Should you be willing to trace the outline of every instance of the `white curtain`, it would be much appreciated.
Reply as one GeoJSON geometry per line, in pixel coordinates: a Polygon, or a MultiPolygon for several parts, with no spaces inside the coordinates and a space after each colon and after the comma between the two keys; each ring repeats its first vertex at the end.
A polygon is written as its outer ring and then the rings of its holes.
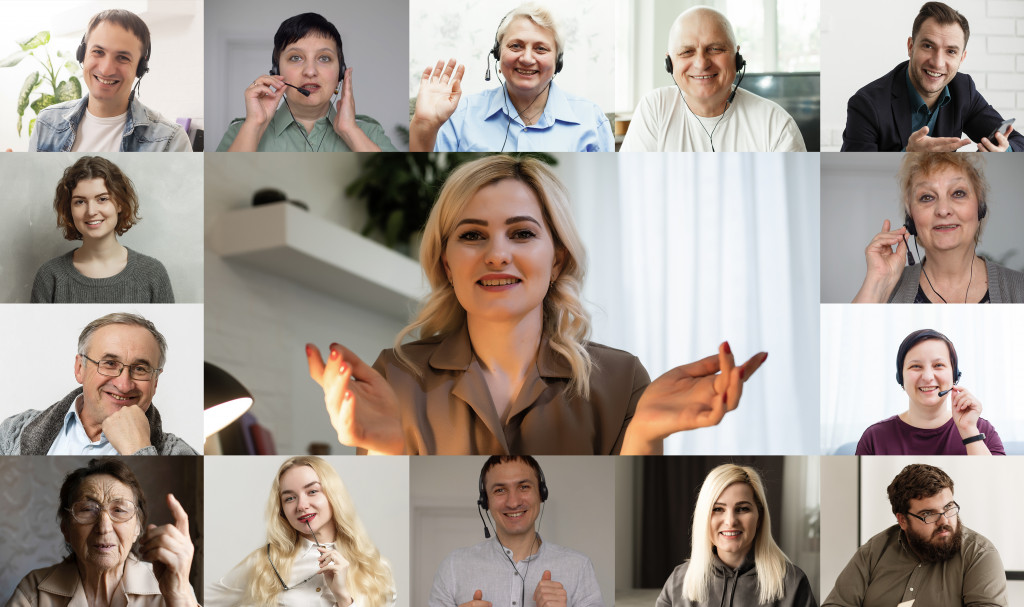
{"type": "Polygon", "coordinates": [[[594,311],[594,340],[637,354],[654,379],[671,368],[716,353],[719,343],[727,339],[740,362],[762,349],[770,352],[767,363],[746,385],[739,408],[716,427],[673,435],[666,443],[666,452],[681,454],[818,454],[819,164],[818,154],[620,154],[608,159],[562,157],[561,173],[568,181],[590,260],[585,296],[594,311]]]}
{"type": "Polygon", "coordinates": [[[1024,441],[1024,410],[1014,374],[1018,369],[1020,340],[1024,333],[1024,316],[1017,305],[979,305],[975,304],[931,305],[881,305],[823,304],[821,322],[821,395],[822,453],[829,454],[844,444],[856,443],[869,425],[905,411],[908,406],[908,396],[896,382],[896,355],[900,344],[908,334],[919,329],[932,328],[950,337],[957,351],[959,368],[963,374],[959,384],[976,396],[983,406],[982,417],[993,424],[1004,443],[1024,441]]]}

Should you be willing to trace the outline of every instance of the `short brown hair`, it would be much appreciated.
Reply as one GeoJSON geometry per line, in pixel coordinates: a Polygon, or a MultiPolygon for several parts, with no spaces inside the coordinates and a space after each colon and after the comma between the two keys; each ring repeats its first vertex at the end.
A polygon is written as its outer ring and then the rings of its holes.
{"type": "Polygon", "coordinates": [[[952,493],[954,486],[953,480],[942,470],[933,466],[922,464],[912,464],[905,467],[893,480],[887,489],[889,500],[894,514],[907,514],[909,510],[909,500],[914,499],[920,499],[934,496],[947,487],[952,493]]]}
{"type": "Polygon", "coordinates": [[[138,198],[133,183],[120,169],[116,164],[104,158],[96,156],[83,156],[65,170],[63,175],[57,186],[53,205],[57,218],[57,227],[63,229],[65,240],[82,240],[82,234],[75,226],[71,211],[72,192],[80,181],[99,178],[104,180],[108,192],[119,207],[117,224],[115,231],[118,236],[123,234],[140,220],[138,198]]]}
{"type": "MultiPolygon", "coordinates": [[[[910,205],[914,178],[920,175],[928,175],[942,168],[951,167],[962,172],[969,182],[977,197],[979,217],[987,217],[987,202],[989,186],[983,171],[983,160],[980,155],[950,152],[909,152],[904,154],[897,178],[905,214],[907,218],[911,218],[910,205]]],[[[983,226],[981,222],[975,236],[975,243],[979,244],[983,226]]]]}
{"type": "MultiPolygon", "coordinates": [[[[139,40],[142,46],[142,55],[139,59],[140,71],[148,71],[148,63],[151,53],[151,36],[147,24],[136,14],[124,9],[108,9],[96,14],[91,18],[82,41],[82,46],[87,47],[89,36],[98,25],[104,22],[111,22],[131,33],[139,40]]],[[[137,74],[140,78],[143,74],[137,74]]]]}
{"type": "Polygon", "coordinates": [[[930,18],[935,19],[939,25],[958,24],[962,28],[964,35],[964,48],[966,48],[970,33],[970,29],[966,17],[949,6],[941,2],[930,1],[925,3],[921,8],[913,23],[912,38],[916,39],[919,31],[923,23],[930,18]]]}
{"type": "MultiPolygon", "coordinates": [[[[110,475],[131,489],[136,510],[136,517],[139,525],[140,533],[146,531],[147,515],[145,495],[136,477],[129,467],[121,459],[109,456],[91,459],[87,466],[69,472],[66,476],[60,490],[57,517],[62,532],[68,528],[73,520],[70,513],[71,507],[78,495],[79,489],[85,479],[94,475],[110,475]]],[[[132,548],[132,552],[139,556],[139,544],[138,538],[132,548]]]]}

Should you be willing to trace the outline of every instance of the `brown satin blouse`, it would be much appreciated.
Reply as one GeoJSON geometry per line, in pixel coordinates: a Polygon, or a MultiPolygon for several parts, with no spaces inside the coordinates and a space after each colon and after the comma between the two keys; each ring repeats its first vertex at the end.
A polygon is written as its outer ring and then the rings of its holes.
{"type": "Polygon", "coordinates": [[[503,418],[499,418],[487,387],[480,363],[474,355],[467,328],[443,338],[437,337],[411,343],[402,348],[422,374],[419,378],[397,359],[391,349],[382,351],[374,365],[396,392],[400,405],[407,454],[513,454],[546,455],[619,454],[627,426],[633,415],[639,398],[650,381],[648,373],[636,357],[623,351],[592,343],[585,346],[595,365],[591,378],[589,401],[563,393],[572,375],[568,360],[542,342],[536,364],[526,378],[518,398],[506,410],[503,418]]]}

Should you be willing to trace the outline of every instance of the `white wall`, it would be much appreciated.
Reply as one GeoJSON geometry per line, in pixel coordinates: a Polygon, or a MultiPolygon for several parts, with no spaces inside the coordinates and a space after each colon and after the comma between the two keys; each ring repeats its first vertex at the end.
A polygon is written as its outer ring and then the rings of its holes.
{"type": "MultiPolygon", "coordinates": [[[[825,457],[822,469],[824,515],[822,541],[822,587],[825,597],[835,584],[835,578],[853,555],[859,545],[896,523],[885,489],[903,468],[910,463],[924,463],[942,468],[954,481],[954,496],[961,509],[961,522],[969,528],[983,535],[995,545],[1006,570],[1024,570],[1024,549],[1014,533],[1006,530],[1014,528],[1016,515],[1013,508],[1007,508],[1007,504],[1020,503],[1024,495],[1019,483],[1007,482],[1008,479],[1019,479],[1024,471],[1020,458],[1011,457],[990,459],[959,457],[859,457],[859,468],[852,457],[825,457]],[[859,525],[860,535],[858,540],[855,530],[859,525]]],[[[1024,582],[1008,582],[1009,604],[1019,604],[1024,598],[1024,582]]]]}
{"type": "MultiPolygon", "coordinates": [[[[204,113],[202,72],[203,58],[203,0],[53,0],[43,4],[26,0],[4,1],[4,17],[0,22],[0,59],[20,49],[13,41],[31,37],[43,29],[51,32],[51,40],[48,46],[52,58],[56,61],[58,49],[71,54],[71,61],[92,15],[109,8],[122,8],[136,13],[145,21],[151,33],[152,49],[149,72],[142,80],[138,96],[142,102],[172,121],[180,117],[192,117],[194,126],[201,126],[204,113]]],[[[28,121],[36,116],[31,109],[27,108],[20,139],[16,131],[17,109],[17,95],[29,73],[44,69],[37,61],[29,57],[14,67],[0,69],[0,106],[0,149],[12,148],[16,151],[26,150],[29,142],[28,121]]],[[[49,85],[43,85],[29,98],[34,101],[41,91],[52,95],[49,85]]],[[[59,80],[66,80],[68,75],[63,69],[59,80]]],[[[89,91],[83,82],[83,96],[89,91]]],[[[44,55],[41,50],[36,49],[41,59],[44,55]]],[[[76,65],[80,82],[81,69],[76,65]]]]}
{"type": "MultiPolygon", "coordinates": [[[[408,98],[417,96],[422,71],[442,59],[454,58],[467,67],[461,84],[465,96],[501,86],[495,76],[494,59],[490,54],[496,31],[503,17],[521,3],[516,0],[410,0],[410,48],[408,75],[408,98]],[[483,79],[490,61],[492,78],[489,83],[483,79]]],[[[565,0],[544,3],[554,14],[560,25],[565,48],[563,69],[555,78],[556,84],[566,92],[594,101],[606,113],[614,112],[614,70],[615,54],[612,18],[613,4],[611,0],[565,0]]]]}
{"type": "MultiPolygon", "coordinates": [[[[382,350],[389,347],[404,324],[256,269],[220,257],[208,246],[205,260],[207,359],[232,374],[252,392],[256,400],[251,412],[272,431],[279,454],[304,453],[309,442],[325,442],[333,446],[335,454],[343,451],[326,413],[322,389],[309,377],[303,344],[313,341],[325,353],[332,340],[344,344],[370,364],[382,350]]],[[[205,223],[208,231],[226,210],[249,207],[253,191],[270,185],[286,192],[290,198],[307,202],[312,214],[359,232],[365,215],[359,209],[363,203],[349,203],[342,192],[358,171],[359,154],[314,155],[274,153],[268,154],[206,154],[206,190],[205,223]]]]}
{"type": "MultiPolygon", "coordinates": [[[[839,151],[846,122],[847,101],[858,89],[883,76],[907,58],[907,42],[921,2],[886,2],[882,0],[871,0],[867,2],[823,2],[821,28],[822,59],[821,120],[822,151],[839,151]]],[[[959,72],[970,74],[980,93],[1005,118],[1020,116],[1024,103],[1024,53],[1024,39],[1019,37],[1024,30],[1024,3],[1012,1],[964,2],[954,6],[968,18],[971,35],[966,48],[967,54],[959,72]]]]}
{"type": "Polygon", "coordinates": [[[408,8],[406,0],[379,0],[371,2],[324,0],[310,0],[297,4],[282,3],[274,0],[218,0],[207,5],[207,15],[205,80],[207,93],[206,104],[209,109],[207,149],[216,150],[231,120],[245,116],[243,91],[256,77],[268,73],[271,68],[274,34],[285,19],[304,12],[317,12],[337,26],[342,39],[346,64],[353,69],[352,81],[357,113],[368,115],[380,122],[397,148],[408,148],[396,130],[397,125],[408,127],[409,119],[405,74],[408,67],[408,8]]]}
{"type": "MultiPolygon", "coordinates": [[[[161,155],[155,154],[107,153],[99,155],[115,163],[133,183],[139,200],[140,221],[118,239],[121,244],[160,261],[168,272],[177,303],[203,303],[203,255],[201,215],[203,204],[203,160],[201,155],[183,154],[161,155]]],[[[0,207],[7,211],[7,221],[0,222],[0,302],[29,302],[35,273],[42,264],[81,246],[81,241],[66,241],[57,225],[53,204],[56,187],[65,170],[85,154],[78,153],[56,153],[52,154],[0,154],[0,207]]]]}
{"type": "Polygon", "coordinates": [[[161,415],[164,431],[178,435],[200,453],[203,442],[202,413],[203,308],[202,304],[160,304],[126,305],[88,304],[56,305],[5,304],[0,315],[0,331],[5,347],[0,348],[0,369],[17,370],[18,381],[11,383],[11,391],[0,405],[0,419],[31,409],[43,410],[59,401],[78,386],[74,376],[74,366],[79,334],[89,322],[113,312],[129,312],[138,314],[152,321],[167,341],[167,358],[153,401],[161,415]]]}
{"type": "MultiPolygon", "coordinates": [[[[285,457],[211,456],[205,458],[205,572],[207,584],[215,583],[253,551],[266,545],[266,506],[271,485],[285,457]]],[[[332,457],[326,459],[337,472],[351,497],[354,507],[370,538],[382,556],[390,561],[398,592],[398,607],[404,607],[421,604],[411,597],[409,589],[409,458],[398,456],[378,458],[332,457]]]]}
{"type": "MultiPolygon", "coordinates": [[[[546,478],[549,494],[539,526],[539,533],[545,541],[576,550],[588,556],[594,565],[605,604],[613,604],[617,552],[614,535],[615,491],[614,458],[607,456],[558,456],[537,458],[546,478]]],[[[461,509],[464,513],[465,528],[453,529],[443,544],[418,546],[415,538],[422,536],[422,530],[413,529],[412,550],[413,554],[428,554],[428,558],[413,563],[413,604],[425,604],[430,590],[429,584],[416,585],[416,579],[432,580],[439,564],[453,549],[472,545],[484,540],[483,527],[476,511],[479,475],[486,458],[462,456],[413,457],[410,462],[410,495],[411,513],[415,522],[417,508],[442,508],[461,509]],[[426,574],[417,576],[417,569],[426,574]]]]}
{"type": "MultiPolygon", "coordinates": [[[[881,231],[884,219],[889,219],[894,230],[903,224],[904,213],[896,177],[903,154],[846,153],[842,154],[821,154],[821,241],[829,246],[821,247],[821,303],[850,303],[862,284],[866,270],[864,251],[871,239],[881,231]]],[[[1020,192],[1024,190],[1024,174],[1019,168],[1019,160],[1009,155],[985,155],[984,173],[990,186],[988,211],[978,252],[994,259],[1007,258],[1003,265],[1024,272],[1024,252],[1019,227],[1024,224],[1024,206],[1019,204],[1020,192]]],[[[920,263],[920,257],[914,246],[914,238],[909,238],[910,250],[920,263]]]]}

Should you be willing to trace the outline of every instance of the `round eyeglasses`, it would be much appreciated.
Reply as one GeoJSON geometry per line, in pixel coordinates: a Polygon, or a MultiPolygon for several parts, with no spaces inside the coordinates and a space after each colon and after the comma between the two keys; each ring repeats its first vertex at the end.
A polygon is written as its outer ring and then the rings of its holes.
{"type": "Polygon", "coordinates": [[[939,517],[951,518],[957,515],[961,507],[955,502],[951,502],[953,503],[941,512],[930,513],[923,516],[907,512],[908,515],[918,519],[927,524],[933,524],[941,518],[939,517]]]}
{"type": "Polygon", "coordinates": [[[119,361],[110,359],[94,360],[83,354],[80,354],[84,359],[96,365],[98,372],[102,375],[112,377],[119,377],[125,367],[128,367],[131,379],[138,381],[149,381],[157,374],[162,371],[162,368],[155,368],[143,363],[135,363],[128,365],[119,361]]]}
{"type": "Polygon", "coordinates": [[[115,522],[126,522],[132,519],[136,514],[137,509],[135,504],[129,500],[117,499],[102,505],[92,500],[84,500],[74,503],[68,510],[76,522],[83,524],[93,524],[100,518],[100,513],[105,511],[111,520],[115,522]]]}

